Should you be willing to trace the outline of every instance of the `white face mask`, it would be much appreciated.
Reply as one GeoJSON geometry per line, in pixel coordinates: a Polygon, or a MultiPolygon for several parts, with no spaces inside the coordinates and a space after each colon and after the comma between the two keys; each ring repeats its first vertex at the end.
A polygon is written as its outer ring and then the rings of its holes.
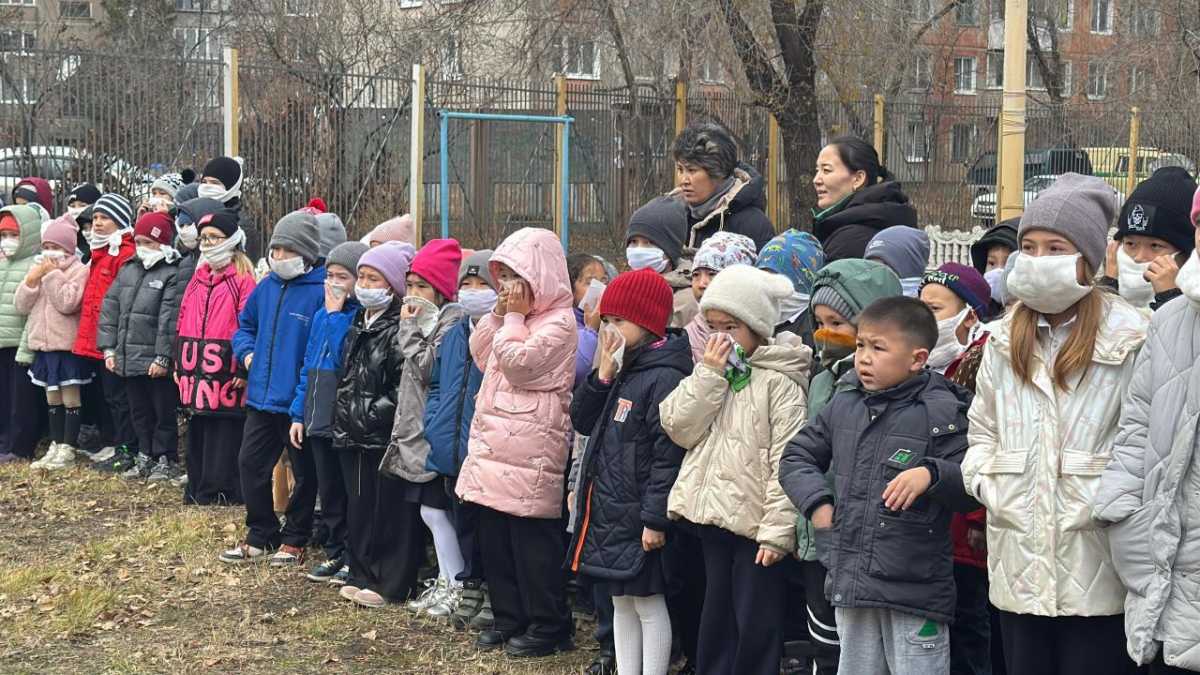
{"type": "Polygon", "coordinates": [[[335,283],[330,279],[326,279],[324,283],[334,297],[340,299],[346,297],[349,293],[351,289],[341,284],[335,283]]]}
{"type": "Polygon", "coordinates": [[[641,269],[650,268],[656,272],[661,273],[666,269],[668,262],[662,249],[655,247],[637,247],[631,246],[626,249],[627,261],[631,269],[636,271],[641,269]]]}
{"type": "Polygon", "coordinates": [[[1152,285],[1144,276],[1151,263],[1138,263],[1125,252],[1124,247],[1119,247],[1117,253],[1119,294],[1136,307],[1148,307],[1153,300],[1155,295],[1152,285]]]}
{"type": "Polygon", "coordinates": [[[213,199],[224,204],[240,196],[240,181],[233,188],[227,189],[220,185],[215,185],[203,183],[198,186],[198,197],[213,199]]]}
{"type": "Polygon", "coordinates": [[[1020,253],[1006,282],[1007,291],[1031,309],[1042,314],[1058,314],[1068,309],[1092,291],[1092,287],[1079,284],[1077,263],[1082,254],[1047,256],[1034,256],[1024,253],[1020,253]]]}
{"type": "Polygon", "coordinates": [[[6,237],[0,240],[0,252],[6,257],[12,257],[17,251],[20,245],[20,241],[19,238],[13,237],[6,237]]]}
{"type": "Polygon", "coordinates": [[[777,323],[780,324],[788,323],[795,320],[810,304],[810,294],[798,292],[793,292],[790,296],[783,298],[780,302],[780,315],[777,323]]]}
{"type": "Polygon", "coordinates": [[[195,249],[198,242],[198,230],[195,224],[177,225],[177,237],[180,245],[189,250],[195,249]]]}
{"type": "Polygon", "coordinates": [[[403,305],[410,306],[415,306],[421,309],[416,316],[415,320],[420,331],[423,336],[429,337],[436,328],[440,309],[433,303],[424,298],[417,296],[405,296],[403,299],[403,305]]]}
{"type": "Polygon", "coordinates": [[[220,270],[227,266],[232,260],[234,252],[244,240],[244,232],[239,228],[234,234],[219,244],[212,246],[200,246],[201,257],[213,270],[220,270]]]}
{"type": "MultiPolygon", "coordinates": [[[[623,336],[614,324],[606,323],[601,326],[600,334],[608,334],[611,338],[616,340],[617,347],[612,356],[617,372],[622,368],[626,344],[623,336]]],[[[596,354],[593,359],[593,369],[599,366],[598,356],[600,351],[597,347],[596,354]]]]}
{"type": "Polygon", "coordinates": [[[497,294],[493,289],[464,289],[459,291],[459,302],[470,317],[478,319],[493,311],[497,301],[497,294]]]}
{"type": "Polygon", "coordinates": [[[938,321],[938,341],[928,358],[928,364],[931,369],[941,372],[965,351],[966,346],[960,343],[957,334],[958,329],[972,309],[968,307],[953,317],[938,321]]]}
{"type": "Polygon", "coordinates": [[[984,277],[988,284],[991,290],[991,298],[1000,305],[1004,305],[1003,288],[1004,268],[996,268],[984,274],[984,277]]]}
{"type": "Polygon", "coordinates": [[[271,256],[268,260],[268,264],[272,272],[285,281],[289,281],[302,275],[308,272],[310,268],[302,257],[298,256],[282,260],[278,260],[271,256]]]}
{"type": "Polygon", "coordinates": [[[365,308],[369,310],[379,309],[388,305],[392,299],[392,293],[390,288],[367,288],[356,284],[355,289],[355,295],[359,302],[365,308]]]}
{"type": "Polygon", "coordinates": [[[1194,250],[1176,276],[1176,285],[1184,296],[1188,298],[1194,308],[1200,311],[1200,259],[1196,250],[1194,250]]]}
{"type": "Polygon", "coordinates": [[[135,253],[146,269],[150,269],[165,257],[165,251],[161,249],[155,249],[145,246],[138,245],[135,253]]]}
{"type": "Polygon", "coordinates": [[[77,220],[79,216],[87,207],[83,207],[67,208],[66,213],[72,217],[70,218],[77,220]]]}
{"type": "Polygon", "coordinates": [[[920,286],[923,280],[923,277],[910,277],[908,278],[901,278],[900,280],[902,288],[902,292],[905,297],[917,298],[919,295],[920,286]]]}

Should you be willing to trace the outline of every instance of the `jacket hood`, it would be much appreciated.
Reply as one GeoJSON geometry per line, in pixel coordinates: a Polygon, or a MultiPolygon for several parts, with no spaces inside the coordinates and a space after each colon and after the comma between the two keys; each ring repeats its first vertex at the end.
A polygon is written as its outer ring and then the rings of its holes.
{"type": "Polygon", "coordinates": [[[829,287],[850,306],[856,317],[868,305],[878,299],[902,295],[902,289],[899,279],[891,269],[878,262],[859,259],[843,259],[831,263],[817,272],[812,288],[814,298],[820,288],[829,287]]]}
{"type": "Polygon", "coordinates": [[[34,255],[40,249],[41,231],[41,215],[36,208],[25,205],[12,205],[0,208],[0,213],[8,213],[12,215],[18,224],[20,234],[18,247],[11,259],[18,260],[34,255]]]}
{"type": "Polygon", "coordinates": [[[812,350],[797,336],[786,332],[778,335],[769,343],[759,347],[747,361],[752,368],[760,368],[780,372],[799,384],[803,390],[807,393],[812,362],[812,350]]]}
{"type": "Polygon", "coordinates": [[[814,233],[823,242],[837,229],[845,225],[857,225],[870,227],[881,230],[898,225],[917,227],[917,214],[908,197],[902,190],[901,185],[895,181],[888,181],[863,188],[852,194],[840,209],[817,220],[814,224],[814,233]]]}
{"type": "Polygon", "coordinates": [[[36,191],[38,203],[46,210],[47,214],[53,215],[53,194],[49,182],[43,178],[35,177],[27,177],[22,179],[14,186],[14,190],[22,186],[30,186],[36,191]]]}
{"type": "MultiPolygon", "coordinates": [[[[519,230],[506,238],[491,257],[489,264],[502,263],[510,267],[529,284],[534,296],[530,314],[540,314],[552,309],[570,309],[573,304],[573,293],[568,274],[565,256],[560,242],[554,232],[541,228],[528,227],[519,230]]],[[[496,270],[492,269],[493,279],[498,277],[496,270]]]]}
{"type": "Polygon", "coordinates": [[[655,368],[673,368],[686,376],[692,373],[694,366],[689,338],[680,329],[670,328],[667,333],[666,342],[657,348],[652,349],[645,347],[639,348],[630,354],[631,359],[628,372],[632,373],[655,368]]]}
{"type": "Polygon", "coordinates": [[[973,266],[982,274],[986,268],[988,250],[993,246],[1002,245],[1009,247],[1011,251],[1019,250],[1018,228],[1020,218],[1014,218],[994,224],[977,242],[971,245],[970,252],[973,266]]]}
{"type": "MultiPolygon", "coordinates": [[[[1138,350],[1145,341],[1149,325],[1147,316],[1116,294],[1104,291],[1101,296],[1105,304],[1093,354],[1093,362],[1109,365],[1118,365],[1124,362],[1131,352],[1138,350]]],[[[995,348],[1011,361],[1011,326],[1014,312],[1010,312],[992,326],[988,348],[995,348]]]]}
{"type": "Polygon", "coordinates": [[[193,223],[198,223],[202,217],[218,211],[225,208],[224,204],[216,200],[208,198],[196,198],[181,203],[177,206],[178,210],[186,214],[192,219],[193,223]]]}
{"type": "Polygon", "coordinates": [[[730,200],[728,208],[729,212],[733,213],[748,207],[755,207],[765,211],[766,203],[765,180],[752,166],[740,162],[734,174],[741,186],[730,200]]]}

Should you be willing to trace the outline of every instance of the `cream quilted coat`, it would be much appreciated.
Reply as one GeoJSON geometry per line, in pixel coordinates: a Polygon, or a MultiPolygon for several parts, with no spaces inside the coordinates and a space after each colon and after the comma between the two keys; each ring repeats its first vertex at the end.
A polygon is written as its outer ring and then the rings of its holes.
{"type": "Polygon", "coordinates": [[[1113,524],[1107,530],[1114,563],[1128,590],[1125,619],[1128,653],[1139,664],[1151,663],[1162,643],[1165,664],[1192,671],[1200,671],[1200,545],[1195,530],[1200,520],[1200,499],[1189,493],[1197,487],[1197,422],[1200,410],[1200,309],[1185,297],[1166,304],[1156,312],[1126,399],[1112,461],[1101,479],[1095,507],[1096,518],[1113,524]]]}
{"type": "Polygon", "coordinates": [[[782,333],[775,343],[762,346],[747,360],[752,370],[749,385],[734,393],[722,373],[698,362],[693,371],[660,405],[662,427],[676,444],[688,450],[668,500],[668,515],[673,519],[685,519],[696,524],[716,526],[759,543],[785,555],[794,552],[796,511],[779,482],[779,467],[784,447],[793,438],[807,419],[806,391],[811,363],[811,350],[790,333],[782,333]]]}
{"type": "Polygon", "coordinates": [[[1056,391],[1048,367],[1037,354],[1033,360],[1033,385],[1022,384],[1011,367],[1010,317],[996,323],[979,368],[975,398],[969,413],[969,449],[961,467],[966,490],[987,508],[987,536],[991,602],[1002,611],[1043,616],[1108,616],[1124,612],[1125,590],[1114,569],[1105,530],[1092,517],[1092,504],[1102,475],[1112,455],[1124,394],[1134,370],[1135,357],[1146,337],[1147,318],[1115,295],[1105,295],[1105,306],[1091,364],[1079,382],[1069,392],[1056,391]]]}

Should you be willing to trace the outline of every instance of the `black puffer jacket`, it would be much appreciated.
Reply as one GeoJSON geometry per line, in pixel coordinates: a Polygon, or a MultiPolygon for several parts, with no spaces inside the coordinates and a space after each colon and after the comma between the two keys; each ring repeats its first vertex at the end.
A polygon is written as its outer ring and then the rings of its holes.
{"type": "Polygon", "coordinates": [[[862,258],[871,239],[881,230],[897,225],[917,226],[917,213],[898,182],[889,181],[865,187],[852,194],[841,208],[814,221],[813,232],[824,248],[826,264],[845,258],[862,258]]]}
{"type": "Polygon", "coordinates": [[[161,261],[147,271],[141,260],[134,256],[123,264],[103,300],[97,332],[97,348],[101,353],[114,352],[117,364],[115,373],[122,377],[146,376],[153,362],[169,370],[173,361],[179,301],[183,288],[177,284],[177,264],[161,261]]]}
{"type": "Polygon", "coordinates": [[[708,238],[719,231],[726,231],[747,236],[755,242],[756,249],[761,250],[775,235],[774,227],[765,212],[766,199],[764,178],[751,166],[740,163],[734,173],[735,182],[730,191],[737,190],[730,201],[721,203],[703,219],[695,217],[689,207],[687,213],[689,231],[684,244],[693,252],[708,238]]]}
{"type": "Polygon", "coordinates": [[[789,442],[780,464],[780,484],[806,518],[822,503],[834,504],[833,529],[814,531],[820,559],[830,569],[825,592],[835,607],[876,607],[889,608],[943,622],[953,622],[956,598],[950,525],[952,511],[971,511],[979,507],[965,492],[959,467],[967,449],[967,414],[972,394],[929,370],[891,389],[874,393],[864,390],[853,369],[840,379],[838,394],[789,442]],[[890,512],[881,498],[887,484],[903,470],[927,465],[936,481],[907,511],[890,512]]]}
{"type": "Polygon", "coordinates": [[[688,337],[673,328],[666,342],[657,348],[643,348],[626,353],[627,364],[609,386],[599,382],[595,370],[576,388],[570,412],[575,432],[590,436],[581,464],[575,511],[583,520],[576,528],[566,565],[589,575],[612,580],[627,580],[639,574],[645,557],[641,544],[643,526],[663,532],[671,528],[667,515],[667,502],[685,451],[670,440],[660,424],[659,405],[694,368],[688,337]]]}
{"type": "Polygon", "coordinates": [[[389,444],[397,402],[397,391],[404,361],[397,340],[402,299],[394,297],[392,303],[368,328],[365,324],[365,309],[359,309],[345,338],[338,385],[332,444],[339,448],[355,447],[370,450],[385,450],[389,444]]]}

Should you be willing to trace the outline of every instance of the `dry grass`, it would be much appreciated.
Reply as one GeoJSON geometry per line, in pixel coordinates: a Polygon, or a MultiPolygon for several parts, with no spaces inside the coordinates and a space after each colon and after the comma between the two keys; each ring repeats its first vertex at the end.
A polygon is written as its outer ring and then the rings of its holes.
{"type": "Polygon", "coordinates": [[[592,655],[585,649],[543,660],[519,661],[473,649],[473,636],[416,617],[398,606],[375,611],[354,608],[323,585],[312,584],[296,573],[259,566],[230,568],[216,561],[216,554],[239,538],[243,513],[239,507],[183,507],[178,489],[127,481],[82,467],[49,475],[12,465],[0,467],[0,579],[0,661],[4,673],[242,673],[317,672],[466,674],[507,673],[526,675],[580,672],[592,655]]]}

